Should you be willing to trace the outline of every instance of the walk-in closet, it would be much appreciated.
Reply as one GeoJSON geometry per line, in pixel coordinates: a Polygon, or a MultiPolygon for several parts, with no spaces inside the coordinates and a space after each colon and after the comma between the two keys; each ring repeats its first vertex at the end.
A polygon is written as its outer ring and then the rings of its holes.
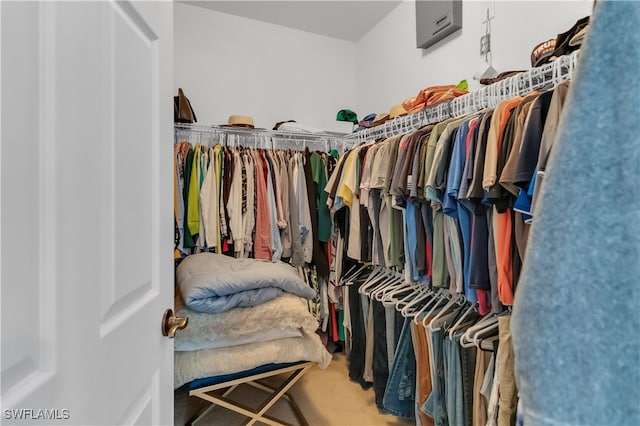
{"type": "Polygon", "coordinates": [[[640,425],[640,120],[640,31],[640,3],[633,1],[507,1],[497,0],[215,1],[157,2],[0,2],[2,119],[1,178],[1,424],[52,424],[420,426],[640,425]]]}

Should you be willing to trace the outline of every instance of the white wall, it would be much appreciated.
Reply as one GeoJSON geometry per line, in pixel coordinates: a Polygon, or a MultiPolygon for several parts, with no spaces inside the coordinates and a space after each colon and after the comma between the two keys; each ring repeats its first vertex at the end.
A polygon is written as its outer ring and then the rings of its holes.
{"type": "Polygon", "coordinates": [[[213,11],[180,3],[174,3],[174,73],[175,91],[181,86],[190,100],[200,124],[225,124],[230,115],[248,115],[253,117],[256,127],[271,129],[276,122],[292,119],[307,125],[328,130],[336,130],[336,114],[341,109],[356,109],[356,43],[349,42],[213,11]]]}
{"type": "Polygon", "coordinates": [[[487,7],[495,17],[491,22],[491,45],[494,68],[500,71],[531,68],[530,53],[537,44],[568,30],[578,19],[591,14],[593,0],[581,0],[545,2],[535,1],[463,1],[463,28],[436,45],[424,50],[416,48],[415,5],[414,0],[405,0],[357,43],[357,110],[363,117],[366,113],[388,111],[391,106],[415,95],[425,87],[444,84],[455,84],[466,78],[471,89],[481,87],[472,77],[483,59],[480,53],[480,38],[484,33],[484,23],[487,7]]]}

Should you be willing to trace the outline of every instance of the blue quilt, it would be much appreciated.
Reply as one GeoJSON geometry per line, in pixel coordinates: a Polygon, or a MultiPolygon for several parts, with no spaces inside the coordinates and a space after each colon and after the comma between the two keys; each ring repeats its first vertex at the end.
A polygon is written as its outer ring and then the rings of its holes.
{"type": "Polygon", "coordinates": [[[208,313],[220,313],[236,307],[256,306],[288,292],[307,299],[314,299],[315,291],[301,279],[294,268],[282,262],[274,263],[255,259],[237,258],[211,253],[200,253],[186,257],[178,267],[176,273],[176,280],[187,306],[196,311],[208,313]]]}

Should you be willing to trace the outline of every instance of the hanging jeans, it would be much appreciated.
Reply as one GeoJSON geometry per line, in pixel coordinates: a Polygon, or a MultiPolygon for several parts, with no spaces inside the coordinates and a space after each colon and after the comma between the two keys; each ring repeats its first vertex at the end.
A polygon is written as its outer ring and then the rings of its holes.
{"type": "Polygon", "coordinates": [[[422,322],[416,325],[414,321],[410,321],[412,330],[412,338],[414,346],[414,351],[416,359],[416,377],[417,375],[416,385],[417,389],[416,394],[416,403],[415,407],[416,417],[416,423],[422,426],[434,426],[433,419],[422,412],[421,408],[431,391],[432,382],[431,379],[431,371],[427,338],[422,322]]]}
{"type": "Polygon", "coordinates": [[[416,361],[413,344],[410,325],[411,319],[405,319],[395,353],[393,364],[384,394],[383,403],[384,410],[399,417],[410,418],[415,418],[416,365],[416,361]]]}
{"type": "Polygon", "coordinates": [[[447,415],[445,401],[445,381],[443,360],[442,337],[442,330],[430,331],[428,327],[425,329],[429,343],[429,347],[432,371],[432,391],[422,407],[422,411],[434,419],[435,426],[449,426],[447,415]]]}
{"type": "Polygon", "coordinates": [[[351,340],[352,344],[352,348],[348,358],[349,362],[349,375],[350,379],[360,384],[363,388],[367,388],[366,382],[363,377],[365,361],[365,326],[361,310],[360,296],[358,290],[363,282],[356,282],[345,289],[349,292],[349,307],[351,314],[351,331],[352,335],[351,340]]]}
{"type": "Polygon", "coordinates": [[[373,387],[375,394],[375,398],[377,407],[382,409],[384,393],[386,387],[389,374],[388,363],[387,342],[385,313],[385,309],[380,301],[371,300],[371,304],[373,307],[374,340],[372,369],[373,369],[373,387]]]}
{"type": "Polygon", "coordinates": [[[385,306],[385,315],[386,335],[387,359],[389,372],[391,370],[393,363],[395,352],[395,315],[396,309],[392,306],[385,306]]]}
{"type": "Polygon", "coordinates": [[[444,332],[442,345],[443,353],[443,360],[445,383],[445,395],[447,418],[450,425],[463,425],[463,409],[462,370],[459,344],[454,340],[449,338],[448,333],[444,332]]]}
{"type": "MultiPolygon", "coordinates": [[[[463,405],[464,403],[463,418],[463,426],[472,426],[473,422],[473,399],[474,377],[476,366],[476,346],[469,348],[460,347],[461,354],[462,368],[463,405]]],[[[459,346],[460,343],[460,337],[463,332],[460,332],[455,335],[454,339],[459,346]]]]}

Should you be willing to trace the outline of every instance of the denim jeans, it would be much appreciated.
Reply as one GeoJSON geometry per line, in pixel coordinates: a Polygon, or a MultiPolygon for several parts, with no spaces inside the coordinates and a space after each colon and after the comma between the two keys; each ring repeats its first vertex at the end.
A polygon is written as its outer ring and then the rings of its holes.
{"type": "MultiPolygon", "coordinates": [[[[476,347],[466,348],[461,347],[462,377],[463,403],[463,426],[472,426],[473,422],[473,399],[474,379],[476,364],[476,347]]],[[[454,335],[454,339],[459,345],[459,338],[462,333],[454,335]]]]}
{"type": "Polygon", "coordinates": [[[364,366],[363,379],[369,383],[369,387],[373,381],[373,364],[374,342],[374,330],[373,309],[373,305],[367,302],[368,306],[366,325],[366,336],[365,340],[366,342],[365,351],[364,366]]]}
{"type": "Polygon", "coordinates": [[[383,402],[384,410],[399,417],[411,418],[415,418],[416,365],[416,363],[410,326],[411,319],[405,319],[396,350],[394,360],[385,391],[383,402]]]}
{"type": "Polygon", "coordinates": [[[448,426],[449,424],[446,411],[444,381],[445,381],[443,360],[442,337],[442,330],[432,331],[426,328],[427,337],[429,341],[429,347],[431,364],[432,384],[432,391],[422,407],[422,411],[434,419],[435,426],[448,426]]]}
{"type": "MultiPolygon", "coordinates": [[[[425,327],[430,344],[429,348],[432,371],[432,393],[423,405],[422,410],[433,418],[435,426],[454,424],[447,419],[446,384],[447,380],[445,366],[445,362],[449,363],[449,358],[445,361],[445,358],[451,350],[449,348],[447,354],[444,353],[444,341],[446,333],[444,330],[447,324],[451,324],[455,318],[456,312],[452,311],[430,322],[437,331],[431,331],[429,327],[425,327]]],[[[446,340],[449,340],[447,335],[446,340]]]]}
{"type": "Polygon", "coordinates": [[[443,361],[445,381],[445,395],[447,418],[450,425],[463,425],[463,403],[462,380],[462,372],[460,352],[460,346],[455,340],[449,339],[448,334],[444,332],[443,341],[443,361]]]}
{"type": "Polygon", "coordinates": [[[351,351],[349,355],[349,378],[354,381],[359,383],[363,388],[367,387],[363,374],[365,362],[365,328],[361,309],[362,309],[358,292],[359,287],[363,284],[361,281],[346,287],[349,292],[349,305],[351,321],[351,351]]]}
{"type": "Polygon", "coordinates": [[[373,307],[374,338],[373,359],[373,387],[375,394],[376,404],[378,408],[383,408],[383,399],[389,373],[388,363],[385,309],[381,302],[374,300],[370,300],[373,307]]]}
{"type": "Polygon", "coordinates": [[[396,309],[392,306],[390,307],[385,307],[385,309],[386,342],[387,352],[388,368],[390,372],[393,362],[395,351],[395,315],[396,309]]]}

